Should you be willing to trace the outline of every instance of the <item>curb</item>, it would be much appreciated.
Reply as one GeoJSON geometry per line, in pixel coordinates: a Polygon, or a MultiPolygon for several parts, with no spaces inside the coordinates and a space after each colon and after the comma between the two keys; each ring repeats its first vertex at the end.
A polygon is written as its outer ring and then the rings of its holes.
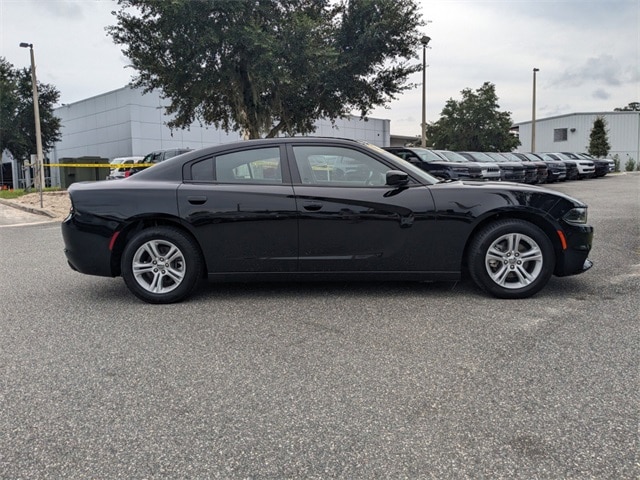
{"type": "Polygon", "coordinates": [[[36,214],[48,217],[53,219],[57,216],[48,210],[35,207],[26,206],[17,202],[13,202],[10,200],[4,199],[0,199],[0,204],[1,204],[24,211],[30,213],[36,214]]]}

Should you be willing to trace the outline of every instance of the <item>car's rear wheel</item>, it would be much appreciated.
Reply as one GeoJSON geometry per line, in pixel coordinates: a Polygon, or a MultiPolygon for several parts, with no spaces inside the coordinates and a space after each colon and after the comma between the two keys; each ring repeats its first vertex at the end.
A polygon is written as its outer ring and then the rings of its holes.
{"type": "Polygon", "coordinates": [[[534,224],[520,219],[509,219],[495,222],[487,226],[478,233],[472,241],[468,250],[468,263],[470,276],[479,287],[499,298],[525,298],[535,294],[545,286],[554,271],[555,257],[552,243],[546,234],[534,224]]]}
{"type": "Polygon", "coordinates": [[[179,302],[189,296],[197,284],[203,267],[202,259],[198,248],[189,236],[177,229],[169,227],[152,227],[144,230],[133,236],[124,249],[121,266],[122,276],[127,286],[133,294],[146,302],[160,304],[179,302]]]}

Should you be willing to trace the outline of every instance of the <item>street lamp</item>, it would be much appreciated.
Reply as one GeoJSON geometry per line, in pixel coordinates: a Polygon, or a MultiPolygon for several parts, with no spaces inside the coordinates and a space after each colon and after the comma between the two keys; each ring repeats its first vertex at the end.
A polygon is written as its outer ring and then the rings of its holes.
{"type": "Polygon", "coordinates": [[[40,195],[40,207],[43,208],[43,201],[42,194],[45,182],[43,162],[42,144],[40,122],[39,105],[37,85],[35,59],[34,57],[33,44],[22,42],[18,45],[23,48],[30,48],[31,72],[33,96],[36,143],[36,166],[38,182],[38,187],[40,195]]]}
{"type": "Polygon", "coordinates": [[[421,39],[421,43],[423,46],[423,52],[422,85],[422,112],[421,135],[421,145],[424,149],[426,146],[426,52],[427,46],[431,39],[429,36],[423,36],[421,39]]]}
{"type": "Polygon", "coordinates": [[[537,68],[533,68],[533,91],[532,114],[532,119],[531,142],[531,153],[535,153],[535,145],[536,123],[536,73],[540,70],[537,68]]]}

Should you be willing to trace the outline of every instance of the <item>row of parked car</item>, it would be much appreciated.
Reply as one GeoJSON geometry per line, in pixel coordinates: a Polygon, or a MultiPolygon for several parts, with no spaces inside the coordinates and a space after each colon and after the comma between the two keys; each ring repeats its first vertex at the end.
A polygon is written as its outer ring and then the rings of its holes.
{"type": "Polygon", "coordinates": [[[154,151],[144,156],[118,157],[110,161],[111,169],[106,179],[109,180],[119,179],[128,177],[143,169],[160,162],[178,155],[191,151],[193,149],[183,148],[177,148],[175,149],[167,149],[154,151]]]}
{"type": "Polygon", "coordinates": [[[447,180],[498,180],[532,184],[538,184],[597,177],[602,177],[615,169],[613,161],[594,158],[585,153],[564,152],[550,153],[538,153],[482,152],[437,150],[415,147],[385,147],[386,150],[404,159],[435,176],[447,180]]]}
{"type": "MultiPolygon", "coordinates": [[[[385,147],[386,150],[406,160],[433,175],[444,180],[455,180],[508,181],[532,184],[538,184],[597,177],[602,177],[614,170],[613,160],[596,159],[585,153],[564,152],[550,153],[536,153],[486,152],[435,150],[416,147],[385,147]]],[[[111,161],[112,166],[107,180],[125,178],[147,167],[192,150],[183,148],[153,151],[145,156],[116,158],[111,161]]]]}

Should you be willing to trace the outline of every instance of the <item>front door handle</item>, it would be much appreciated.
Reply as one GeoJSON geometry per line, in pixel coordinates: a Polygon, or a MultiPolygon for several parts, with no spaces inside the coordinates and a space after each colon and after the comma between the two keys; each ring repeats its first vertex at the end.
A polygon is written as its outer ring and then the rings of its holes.
{"type": "Polygon", "coordinates": [[[190,204],[195,205],[201,205],[205,203],[208,197],[204,196],[188,196],[187,199],[190,204]]]}

